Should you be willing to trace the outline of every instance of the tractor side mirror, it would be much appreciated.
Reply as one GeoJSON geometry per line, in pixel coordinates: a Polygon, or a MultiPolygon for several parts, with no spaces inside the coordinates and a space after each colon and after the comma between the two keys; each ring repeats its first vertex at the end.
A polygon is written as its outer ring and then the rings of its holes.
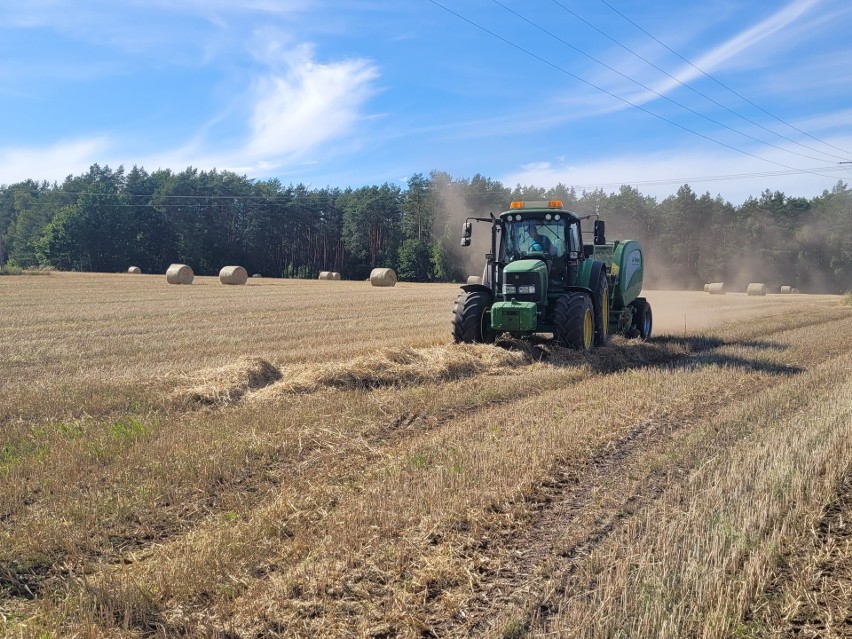
{"type": "Polygon", "coordinates": [[[463,225],[461,244],[462,247],[466,247],[470,246],[471,242],[472,228],[472,223],[466,220],[463,225]]]}
{"type": "Polygon", "coordinates": [[[594,245],[602,245],[606,243],[605,230],[605,222],[602,220],[595,220],[594,225],[594,245]]]}

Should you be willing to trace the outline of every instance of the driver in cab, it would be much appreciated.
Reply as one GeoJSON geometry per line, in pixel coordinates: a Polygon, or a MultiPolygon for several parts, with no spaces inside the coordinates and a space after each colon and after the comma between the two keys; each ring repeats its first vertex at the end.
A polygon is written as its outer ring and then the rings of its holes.
{"type": "Polygon", "coordinates": [[[529,252],[541,252],[552,257],[557,255],[557,250],[548,236],[540,234],[535,225],[531,223],[529,226],[530,244],[529,252]]]}

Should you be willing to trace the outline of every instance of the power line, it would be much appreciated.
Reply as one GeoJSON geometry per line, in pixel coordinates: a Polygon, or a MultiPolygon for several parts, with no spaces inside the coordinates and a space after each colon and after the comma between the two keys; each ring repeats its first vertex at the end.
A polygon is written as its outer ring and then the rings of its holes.
{"type": "MultiPolygon", "coordinates": [[[[651,88],[584,51],[545,28],[530,20],[507,6],[498,0],[491,1],[515,16],[589,59],[601,65],[638,86],[679,107],[718,126],[754,141],[800,157],[816,161],[825,161],[825,159],[811,156],[787,149],[740,131],[731,127],[685,105],[651,88]]],[[[831,157],[839,157],[831,155],[831,157]]]]}
{"type": "Polygon", "coordinates": [[[755,126],[782,139],[815,152],[840,160],[841,156],[820,150],[779,133],[736,111],[682,81],[662,68],[627,46],[590,22],[558,0],[552,0],[555,4],[617,45],[687,89],[695,94],[704,98],[719,107],[755,126]]]}
{"type": "Polygon", "coordinates": [[[844,153],[847,157],[852,154],[848,151],[816,137],[773,114],[722,82],[696,65],[653,35],[613,6],[606,0],[599,0],[617,14],[672,53],[705,76],[744,101],[765,114],[779,122],[817,142],[835,149],[844,153]]]}
{"type": "MultiPolygon", "coordinates": [[[[741,179],[750,179],[766,177],[773,177],[809,173],[811,172],[807,170],[794,170],[790,171],[775,171],[696,177],[670,178],[655,180],[625,181],[618,183],[604,183],[596,185],[574,185],[574,188],[582,189],[599,188],[608,188],[617,187],[623,185],[639,185],[646,186],[676,184],[686,184],[704,182],[741,179]]],[[[812,170],[838,170],[832,167],[820,167],[812,170]]]]}
{"type": "MultiPolygon", "coordinates": [[[[583,78],[488,29],[481,25],[434,0],[427,0],[431,3],[493,37],[543,63],[591,87],[643,112],[682,130],[741,154],[790,170],[798,170],[793,167],[768,159],[738,148],[701,133],[658,114],[653,112],[583,78]]],[[[829,178],[829,176],[807,171],[818,177],[829,178]]]]}

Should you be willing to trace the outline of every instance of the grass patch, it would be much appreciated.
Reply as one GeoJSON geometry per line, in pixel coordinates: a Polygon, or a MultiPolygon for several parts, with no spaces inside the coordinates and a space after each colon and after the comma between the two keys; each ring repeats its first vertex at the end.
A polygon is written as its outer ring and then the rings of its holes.
{"type": "Polygon", "coordinates": [[[44,267],[24,268],[9,264],[0,266],[0,276],[5,275],[42,275],[56,271],[53,267],[44,267]]]}

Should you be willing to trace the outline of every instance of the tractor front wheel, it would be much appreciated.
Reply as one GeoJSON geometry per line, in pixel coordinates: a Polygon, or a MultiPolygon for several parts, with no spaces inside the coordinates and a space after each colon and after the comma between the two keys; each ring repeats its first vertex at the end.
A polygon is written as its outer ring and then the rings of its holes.
{"type": "Polygon", "coordinates": [[[495,340],[496,334],[490,327],[489,309],[492,303],[492,297],[485,291],[462,292],[456,299],[453,307],[452,330],[454,341],[458,343],[490,343],[495,340]]]}
{"type": "Polygon", "coordinates": [[[585,293],[567,293],[558,298],[555,305],[553,318],[554,328],[554,336],[559,343],[570,348],[587,351],[591,349],[595,339],[594,314],[593,306],[590,298],[585,293]]]}

